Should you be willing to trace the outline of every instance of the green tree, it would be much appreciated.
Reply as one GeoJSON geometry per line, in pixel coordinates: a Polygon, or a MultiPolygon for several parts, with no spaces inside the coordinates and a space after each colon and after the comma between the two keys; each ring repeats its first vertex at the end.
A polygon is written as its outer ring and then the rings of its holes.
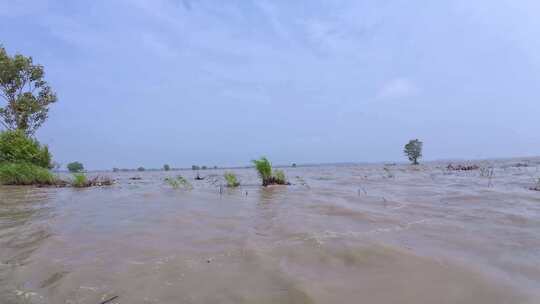
{"type": "Polygon", "coordinates": [[[164,171],[169,171],[170,170],[170,166],[167,164],[166,163],[163,167],[164,171]]]}
{"type": "Polygon", "coordinates": [[[145,168],[141,166],[142,167],[137,168],[137,171],[141,171],[139,172],[145,171],[145,168]]]}
{"type": "Polygon", "coordinates": [[[404,147],[404,153],[413,164],[414,165],[418,165],[418,159],[422,158],[422,156],[423,142],[422,142],[417,139],[413,139],[415,140],[410,140],[404,147]]]}
{"type": "Polygon", "coordinates": [[[51,158],[52,158],[47,146],[42,146],[37,140],[25,135],[23,131],[19,130],[14,131],[6,131],[0,132],[0,163],[27,163],[44,168],[50,169],[54,167],[51,158]]]}
{"type": "Polygon", "coordinates": [[[26,135],[31,135],[44,123],[48,116],[49,105],[57,101],[57,97],[49,85],[44,79],[44,70],[43,66],[33,63],[32,57],[26,57],[20,54],[9,56],[4,47],[0,46],[0,100],[3,100],[4,104],[0,103],[0,122],[7,130],[22,130],[26,135]]]}
{"type": "Polygon", "coordinates": [[[76,161],[68,164],[67,167],[70,172],[75,173],[80,172],[84,170],[84,168],[83,164],[77,161],[76,161]]]}

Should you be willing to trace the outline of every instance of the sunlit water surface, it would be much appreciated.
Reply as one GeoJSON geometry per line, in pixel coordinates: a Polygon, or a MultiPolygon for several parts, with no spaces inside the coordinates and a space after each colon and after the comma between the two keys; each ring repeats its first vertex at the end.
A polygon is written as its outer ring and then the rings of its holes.
{"type": "Polygon", "coordinates": [[[221,189],[223,170],[201,170],[202,181],[194,180],[195,173],[190,171],[158,172],[102,173],[117,179],[115,186],[89,189],[13,187],[0,187],[0,303],[81,303],[96,304],[113,296],[119,296],[113,303],[463,303],[540,303],[540,193],[528,189],[540,175],[534,158],[528,167],[514,167],[515,161],[493,161],[482,165],[496,165],[493,178],[482,177],[480,171],[446,172],[444,164],[433,163],[421,167],[369,165],[303,167],[284,169],[293,185],[261,188],[254,169],[235,169],[243,185],[237,189],[221,189]],[[193,184],[193,190],[173,189],[162,180],[181,173],[193,184]],[[142,180],[130,180],[137,175],[142,180]]]}

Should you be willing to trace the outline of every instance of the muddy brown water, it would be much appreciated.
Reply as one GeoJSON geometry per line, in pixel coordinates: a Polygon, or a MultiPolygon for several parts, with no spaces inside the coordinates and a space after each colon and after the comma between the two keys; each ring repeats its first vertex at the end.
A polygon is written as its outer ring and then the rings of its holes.
{"type": "Polygon", "coordinates": [[[223,170],[207,170],[199,172],[207,179],[196,182],[192,171],[127,173],[103,173],[117,179],[115,186],[88,189],[13,187],[0,187],[0,303],[76,303],[95,304],[113,296],[119,296],[113,303],[451,303],[540,303],[540,193],[528,189],[540,175],[537,159],[532,159],[527,167],[514,167],[515,160],[484,162],[484,166],[495,165],[493,178],[482,177],[480,171],[446,172],[444,164],[433,163],[417,167],[372,165],[328,166],[290,168],[284,169],[293,185],[262,188],[253,169],[234,170],[243,184],[241,188],[219,190],[223,170]],[[162,179],[181,173],[191,181],[193,190],[172,189],[162,179]],[[142,180],[129,180],[134,176],[140,176],[142,180]]]}

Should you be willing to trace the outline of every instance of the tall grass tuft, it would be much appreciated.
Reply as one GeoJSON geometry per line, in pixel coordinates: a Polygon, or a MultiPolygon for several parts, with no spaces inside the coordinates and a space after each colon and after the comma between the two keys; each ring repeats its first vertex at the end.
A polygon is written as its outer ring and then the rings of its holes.
{"type": "Polygon", "coordinates": [[[27,163],[2,163],[0,166],[0,184],[9,185],[54,185],[58,183],[57,179],[48,169],[35,165],[27,163]]]}
{"type": "Polygon", "coordinates": [[[276,184],[281,185],[287,185],[289,184],[286,179],[284,172],[281,170],[277,170],[273,176],[272,171],[272,167],[270,163],[266,157],[262,157],[258,160],[254,160],[252,161],[257,171],[259,176],[262,180],[262,185],[265,186],[276,184]]]}
{"type": "Polygon", "coordinates": [[[227,187],[234,188],[240,186],[240,182],[238,181],[237,176],[233,173],[229,172],[225,172],[224,175],[224,177],[227,183],[227,187]]]}
{"type": "Polygon", "coordinates": [[[72,186],[77,188],[88,187],[88,180],[85,174],[83,173],[74,173],[73,175],[72,186]]]}
{"type": "Polygon", "coordinates": [[[266,157],[262,157],[258,160],[254,160],[252,161],[257,171],[259,176],[262,180],[264,186],[268,185],[268,183],[270,180],[272,176],[272,167],[270,163],[266,157]]]}
{"type": "Polygon", "coordinates": [[[284,171],[280,170],[275,170],[274,176],[275,182],[276,184],[283,185],[288,184],[286,178],[284,171]]]}

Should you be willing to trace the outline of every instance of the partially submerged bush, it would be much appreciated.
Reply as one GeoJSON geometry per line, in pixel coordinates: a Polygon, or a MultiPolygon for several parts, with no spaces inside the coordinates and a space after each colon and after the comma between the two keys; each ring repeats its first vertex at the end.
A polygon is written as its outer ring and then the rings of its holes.
{"type": "Polygon", "coordinates": [[[262,157],[258,160],[254,160],[252,161],[262,181],[263,186],[273,185],[274,184],[283,185],[290,184],[286,180],[285,173],[281,170],[276,170],[275,175],[272,174],[272,167],[270,163],[266,157],[262,157]]]}
{"type": "Polygon", "coordinates": [[[83,173],[74,173],[73,176],[72,186],[77,187],[84,187],[86,186],[88,181],[86,175],[83,173]]]}
{"type": "Polygon", "coordinates": [[[77,161],[73,162],[72,162],[67,165],[67,170],[68,168],[69,172],[76,173],[84,171],[84,167],[83,164],[77,161]]]}
{"type": "Polygon", "coordinates": [[[179,175],[175,177],[174,178],[170,177],[165,178],[165,182],[175,189],[183,188],[188,189],[192,189],[192,186],[187,179],[180,175],[179,175]]]}
{"type": "Polygon", "coordinates": [[[48,169],[35,165],[27,163],[2,163],[0,166],[0,183],[6,185],[56,185],[61,183],[48,169]]]}
{"type": "Polygon", "coordinates": [[[43,146],[35,139],[28,137],[22,130],[15,131],[4,131],[0,133],[0,163],[28,163],[40,167],[49,169],[53,168],[51,157],[52,158],[47,146],[43,146]]]}
{"type": "Polygon", "coordinates": [[[479,166],[474,164],[472,165],[465,165],[459,164],[454,166],[453,164],[449,164],[447,167],[448,170],[453,171],[468,171],[477,170],[481,168],[479,166]]]}
{"type": "Polygon", "coordinates": [[[114,182],[113,180],[107,177],[96,176],[96,177],[89,179],[87,177],[84,173],[77,173],[73,174],[73,179],[71,183],[72,186],[78,188],[90,187],[99,186],[108,186],[113,184],[114,182]]]}
{"type": "Polygon", "coordinates": [[[234,173],[226,172],[224,173],[224,177],[227,183],[227,187],[231,187],[232,188],[240,186],[240,183],[234,173]]]}
{"type": "Polygon", "coordinates": [[[268,181],[272,176],[272,168],[270,163],[266,157],[262,157],[258,160],[254,160],[252,161],[257,171],[259,176],[262,180],[263,181],[263,185],[265,185],[265,181],[268,181]]]}
{"type": "Polygon", "coordinates": [[[274,175],[275,183],[278,184],[283,185],[287,184],[287,182],[285,174],[282,170],[276,170],[274,175]]]}

